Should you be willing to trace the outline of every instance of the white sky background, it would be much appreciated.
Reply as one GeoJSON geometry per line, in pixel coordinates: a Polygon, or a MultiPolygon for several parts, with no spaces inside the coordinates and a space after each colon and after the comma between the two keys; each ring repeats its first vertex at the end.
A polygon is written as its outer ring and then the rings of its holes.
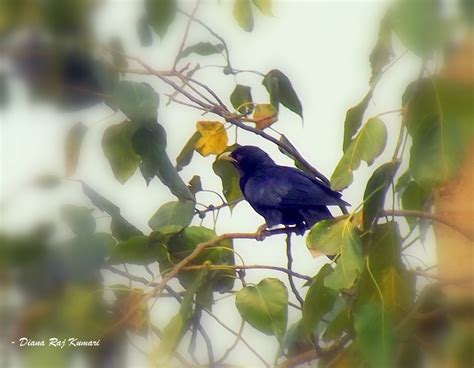
{"type": "MultiPolygon", "coordinates": [[[[233,18],[231,3],[223,0],[221,10],[216,1],[204,2],[197,16],[218,32],[229,43],[232,65],[238,69],[251,69],[266,72],[274,68],[282,70],[290,79],[302,102],[304,111],[304,127],[298,116],[282,107],[279,120],[273,127],[284,133],[310,162],[329,178],[342,154],[343,121],[347,109],[359,102],[368,90],[370,71],[368,57],[376,41],[380,20],[389,1],[327,1],[274,1],[274,17],[264,17],[255,11],[255,30],[251,33],[243,32],[233,18]]],[[[112,111],[101,106],[75,114],[63,114],[48,106],[30,104],[23,86],[14,83],[15,99],[6,111],[1,111],[1,161],[0,174],[3,198],[17,193],[6,212],[2,214],[2,228],[17,230],[28,229],[40,221],[57,218],[57,211],[62,203],[88,204],[77,183],[71,182],[58,191],[48,192],[33,189],[21,190],[22,185],[35,176],[46,172],[64,174],[63,140],[68,127],[79,120],[89,126],[76,175],[119,206],[124,216],[142,230],[148,233],[147,221],[161,204],[175,199],[164,185],[155,178],[148,188],[139,171],[123,186],[115,180],[100,145],[104,130],[112,124],[121,121],[121,116],[110,117],[112,111]]],[[[141,56],[146,62],[160,70],[166,70],[171,67],[184,30],[185,19],[178,18],[163,41],[148,48],[139,47],[135,26],[136,20],[141,13],[140,1],[108,1],[100,9],[94,22],[100,36],[121,35],[128,54],[141,56]]],[[[156,80],[145,76],[126,76],[130,79],[148,81],[161,95],[159,122],[166,128],[168,136],[168,154],[174,159],[193,132],[196,120],[219,120],[214,116],[200,116],[200,112],[178,105],[166,107],[168,89],[156,80]]],[[[407,54],[381,80],[365,117],[400,108],[400,98],[408,83],[416,78],[420,60],[407,54]]],[[[234,241],[235,249],[249,264],[266,264],[286,267],[284,236],[274,236],[260,243],[250,240],[234,241]]],[[[251,74],[240,74],[235,77],[222,75],[221,69],[210,68],[197,73],[195,77],[211,86],[227,101],[236,83],[252,85],[253,101],[267,103],[268,97],[259,77],[251,74]]],[[[399,127],[399,116],[392,114],[381,117],[388,127],[390,140],[384,153],[370,169],[363,163],[355,175],[354,184],[344,191],[344,197],[354,208],[360,203],[367,180],[374,168],[390,159],[399,127]]],[[[245,203],[240,203],[230,216],[228,209],[221,211],[216,232],[253,232],[264,220],[245,203]]],[[[195,173],[201,176],[204,188],[221,191],[220,179],[211,171],[214,157],[202,158],[196,153],[192,163],[181,172],[186,183],[195,173]]],[[[294,271],[313,276],[325,261],[324,257],[313,259],[304,245],[304,237],[293,237],[294,271]]],[[[257,332],[247,324],[244,334],[256,349],[271,362],[277,349],[276,339],[257,332]]],[[[252,134],[241,131],[238,143],[257,145],[267,151],[278,163],[291,165],[290,161],[271,144],[252,134]]],[[[231,297],[214,306],[214,312],[238,331],[240,319],[231,297]]],[[[233,337],[213,323],[205,321],[218,356],[233,342],[233,337]]],[[[161,327],[177,310],[177,304],[159,301],[153,309],[153,317],[161,327]]],[[[243,346],[231,354],[231,361],[247,366],[258,366],[258,362],[243,346]]],[[[411,252],[430,265],[434,263],[433,239],[429,235],[425,248],[418,246],[411,252]]],[[[277,277],[287,283],[286,274],[267,271],[247,270],[247,281],[256,283],[266,276],[277,277]]],[[[196,24],[190,31],[190,44],[200,41],[217,41],[196,24]]],[[[144,356],[132,351],[129,357],[130,366],[145,366],[144,356]]],[[[225,64],[221,56],[199,58],[201,64],[225,64]]],[[[198,194],[198,200],[203,203],[219,204],[219,199],[212,195],[198,194]]],[[[147,277],[142,267],[131,267],[131,272],[147,277]]],[[[290,325],[298,315],[290,308],[290,325]]],[[[212,215],[203,222],[205,226],[212,227],[212,215]]],[[[396,45],[397,56],[403,51],[403,47],[396,45]]],[[[98,219],[98,223],[107,226],[107,219],[98,219]]],[[[419,265],[416,260],[408,258],[412,265],[419,265]]],[[[233,143],[233,130],[229,130],[230,138],[233,143]]],[[[197,356],[206,357],[204,349],[197,356]]]]}

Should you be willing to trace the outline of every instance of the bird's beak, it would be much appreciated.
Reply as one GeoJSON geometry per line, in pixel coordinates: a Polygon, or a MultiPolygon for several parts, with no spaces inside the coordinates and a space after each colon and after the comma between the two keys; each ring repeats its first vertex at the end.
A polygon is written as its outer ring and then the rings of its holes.
{"type": "Polygon", "coordinates": [[[231,163],[236,164],[237,164],[237,160],[234,159],[230,154],[230,152],[225,152],[221,154],[220,154],[217,159],[220,160],[230,161],[231,163]]]}

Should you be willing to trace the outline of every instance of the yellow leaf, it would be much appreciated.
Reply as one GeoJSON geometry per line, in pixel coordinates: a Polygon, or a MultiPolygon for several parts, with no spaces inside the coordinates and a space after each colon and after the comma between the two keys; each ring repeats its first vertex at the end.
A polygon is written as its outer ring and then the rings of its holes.
{"type": "Polygon", "coordinates": [[[274,123],[278,120],[278,113],[274,106],[270,104],[257,104],[254,111],[253,118],[255,120],[256,128],[262,130],[268,127],[274,123]]]}
{"type": "Polygon", "coordinates": [[[226,149],[228,140],[227,134],[223,124],[217,121],[198,121],[196,125],[197,126],[197,130],[201,135],[195,145],[195,150],[203,156],[207,156],[211,154],[217,155],[221,153],[226,149]]]}

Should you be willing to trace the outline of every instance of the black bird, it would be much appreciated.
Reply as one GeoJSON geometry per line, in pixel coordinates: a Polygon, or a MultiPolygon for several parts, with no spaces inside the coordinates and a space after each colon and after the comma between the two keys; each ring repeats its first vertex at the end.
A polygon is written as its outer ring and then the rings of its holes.
{"type": "Polygon", "coordinates": [[[218,158],[230,161],[238,170],[240,177],[240,187],[244,197],[257,213],[265,218],[267,229],[279,224],[286,225],[296,225],[297,233],[301,234],[317,222],[325,219],[329,219],[333,217],[327,207],[331,205],[338,206],[348,206],[349,204],[341,199],[341,193],[333,191],[330,187],[318,179],[296,168],[277,165],[263,150],[254,146],[242,146],[229,153],[224,153],[218,158]]]}

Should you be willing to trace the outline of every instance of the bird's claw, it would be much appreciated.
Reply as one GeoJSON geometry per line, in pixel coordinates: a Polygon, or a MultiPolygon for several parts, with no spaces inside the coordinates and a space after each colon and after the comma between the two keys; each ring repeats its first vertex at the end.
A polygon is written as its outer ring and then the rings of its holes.
{"type": "Polygon", "coordinates": [[[260,226],[259,226],[256,232],[256,240],[259,241],[263,241],[267,235],[267,225],[266,223],[260,226]]]}

